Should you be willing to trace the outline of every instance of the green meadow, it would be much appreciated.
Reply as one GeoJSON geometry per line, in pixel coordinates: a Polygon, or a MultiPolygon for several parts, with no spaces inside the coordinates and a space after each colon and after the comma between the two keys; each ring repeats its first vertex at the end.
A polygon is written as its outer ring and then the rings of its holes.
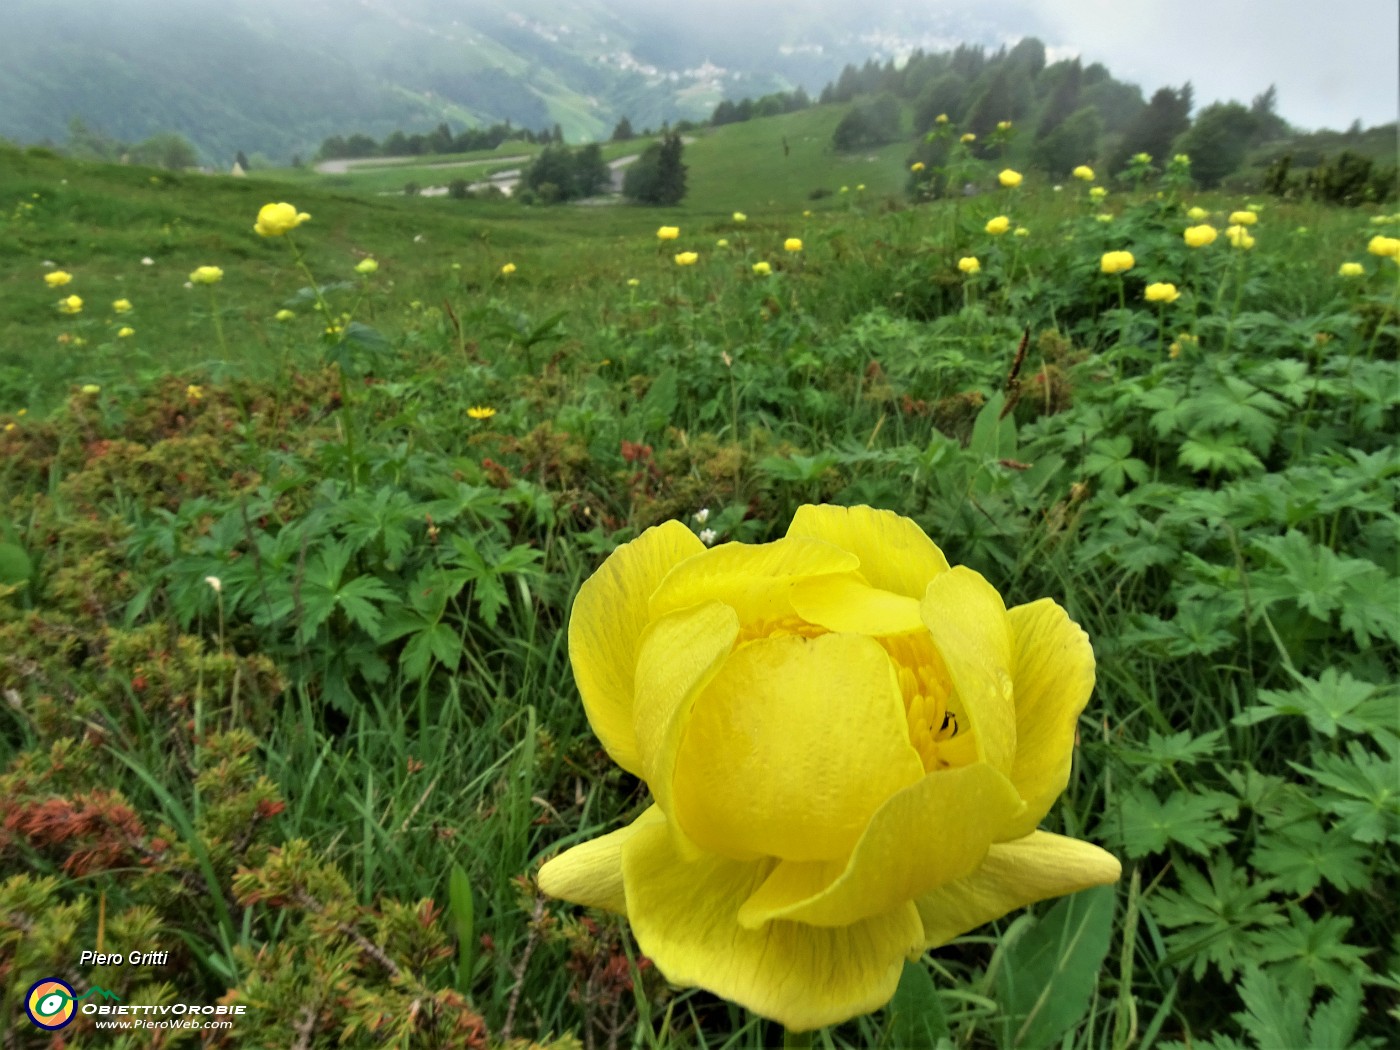
{"type": "Polygon", "coordinates": [[[418,164],[329,177],[302,170],[235,178],[74,163],[37,150],[0,149],[0,994],[4,1046],[58,1046],[23,1019],[25,990],[47,975],[115,990],[125,1002],[247,1005],[230,1031],[99,1032],[84,1014],[63,1035],[78,1046],[754,1048],[781,1043],[782,1029],[702,990],[672,987],[638,948],[624,919],[545,898],[533,879],[545,858],[632,821],[650,804],[646,785],[612,763],[584,719],[565,633],[575,593],[609,553],[655,524],[678,519],[711,543],[776,540],[804,503],[865,504],[903,514],[1014,605],[1052,596],[1090,636],[1098,664],[1068,786],[1042,827],[1100,845],[1123,861],[1118,885],[1018,911],[909,962],[889,1008],[815,1033],[815,1047],[1168,1048],[1386,1047],[1400,1021],[1400,700],[1398,215],[1196,191],[1180,163],[1121,182],[996,185],[997,168],[953,149],[954,176],[983,186],[979,195],[911,204],[905,145],[839,157],[827,149],[839,110],[820,107],[700,132],[685,151],[690,193],[679,208],[554,206],[379,194],[455,173],[418,164]],[[77,968],[80,951],[171,951],[163,966],[77,968]],[[253,232],[261,206],[286,199],[311,218],[283,238],[253,232]],[[1184,229],[1216,228],[1214,243],[1188,247],[1184,229]],[[1105,273],[1105,254],[1127,251],[1131,267],[1105,273]]]}

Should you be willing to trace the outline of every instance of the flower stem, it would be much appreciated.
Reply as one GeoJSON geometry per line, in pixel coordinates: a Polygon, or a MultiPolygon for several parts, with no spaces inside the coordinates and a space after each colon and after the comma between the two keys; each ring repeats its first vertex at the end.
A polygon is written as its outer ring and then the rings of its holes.
{"type": "Polygon", "coordinates": [[[809,1050],[813,1045],[814,1030],[795,1032],[785,1027],[782,1046],[786,1050],[809,1050]]]}

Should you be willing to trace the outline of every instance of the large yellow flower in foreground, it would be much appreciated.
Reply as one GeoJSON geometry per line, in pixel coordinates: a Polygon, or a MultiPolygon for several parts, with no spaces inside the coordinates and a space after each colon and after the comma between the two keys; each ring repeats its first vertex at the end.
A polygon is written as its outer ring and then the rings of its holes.
{"type": "Polygon", "coordinates": [[[580,590],[568,625],[570,657],[589,721],[613,760],[648,784],[654,803],[628,827],[572,848],[542,866],[538,883],[547,894],[627,915],[641,948],[673,984],[703,987],[796,1030],[816,1028],[879,1008],[893,996],[904,959],[1032,902],[1116,880],[1120,863],[1096,846],[1036,829],[1068,782],[1076,723],[1094,685],[1094,658],[1087,636],[1048,598],[1008,610],[992,585],[971,569],[952,566],[916,524],[889,511],[804,505],[782,540],[762,545],[727,544],[708,549],[681,521],[667,522],[616,550],[580,590]]]}
{"type": "Polygon", "coordinates": [[[312,218],[308,213],[300,212],[292,205],[287,203],[268,203],[260,209],[254,230],[262,236],[267,237],[281,236],[312,218]]]}

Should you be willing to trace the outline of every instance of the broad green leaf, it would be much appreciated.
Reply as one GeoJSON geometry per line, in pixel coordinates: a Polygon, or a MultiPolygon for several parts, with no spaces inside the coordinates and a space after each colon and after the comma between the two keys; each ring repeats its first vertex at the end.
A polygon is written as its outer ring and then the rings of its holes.
{"type": "Polygon", "coordinates": [[[946,1020],[931,973],[921,962],[906,961],[894,996],[887,1010],[890,1042],[903,1050],[933,1050],[949,1035],[946,1020]]]}
{"type": "Polygon", "coordinates": [[[467,872],[459,865],[454,865],[449,878],[449,904],[453,930],[457,940],[458,954],[455,988],[463,994],[469,994],[476,952],[473,894],[467,872]]]}

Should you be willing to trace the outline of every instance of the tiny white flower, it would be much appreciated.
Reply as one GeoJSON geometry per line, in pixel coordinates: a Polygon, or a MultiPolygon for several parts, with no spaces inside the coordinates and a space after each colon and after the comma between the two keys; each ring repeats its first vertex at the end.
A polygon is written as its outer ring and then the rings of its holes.
{"type": "Polygon", "coordinates": [[[154,265],[154,260],[150,257],[143,257],[141,260],[141,264],[145,266],[149,266],[154,265]]]}
{"type": "Polygon", "coordinates": [[[1061,192],[1063,187],[1060,185],[1053,185],[1053,192],[1061,192]]]}
{"type": "Polygon", "coordinates": [[[186,289],[193,289],[193,284],[189,281],[185,281],[183,287],[186,289]]]}
{"type": "Polygon", "coordinates": [[[204,582],[210,586],[218,595],[222,590],[221,578],[211,575],[204,578],[204,582]]]}
{"type": "Polygon", "coordinates": [[[41,267],[48,269],[54,268],[56,264],[51,260],[46,259],[41,262],[41,267]]]}
{"type": "Polygon", "coordinates": [[[422,234],[418,234],[414,236],[413,241],[415,243],[421,243],[424,239],[422,234]]]}
{"type": "Polygon", "coordinates": [[[704,525],[707,521],[711,512],[707,506],[697,511],[694,515],[694,519],[697,524],[704,525]]]}
{"type": "Polygon", "coordinates": [[[707,546],[713,545],[717,538],[717,534],[713,529],[705,528],[699,534],[700,540],[707,546]]]}

